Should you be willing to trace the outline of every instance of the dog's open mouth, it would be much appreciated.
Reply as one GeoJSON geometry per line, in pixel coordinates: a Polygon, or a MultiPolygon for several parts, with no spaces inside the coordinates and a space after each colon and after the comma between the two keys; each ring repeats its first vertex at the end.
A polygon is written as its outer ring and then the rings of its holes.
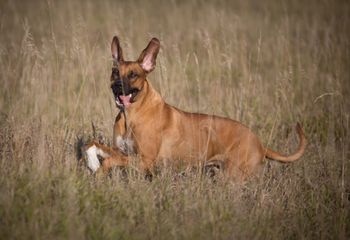
{"type": "Polygon", "coordinates": [[[116,103],[118,107],[124,107],[126,108],[130,106],[135,100],[135,98],[137,94],[139,91],[138,89],[132,89],[128,95],[118,94],[115,98],[116,103]]]}

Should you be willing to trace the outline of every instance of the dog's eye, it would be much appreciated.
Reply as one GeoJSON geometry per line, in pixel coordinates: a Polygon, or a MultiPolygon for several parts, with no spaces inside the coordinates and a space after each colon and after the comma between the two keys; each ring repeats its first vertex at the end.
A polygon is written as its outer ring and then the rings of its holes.
{"type": "Polygon", "coordinates": [[[119,77],[119,70],[116,68],[112,68],[112,75],[113,79],[118,79],[119,77]]]}
{"type": "Polygon", "coordinates": [[[128,79],[133,79],[138,77],[138,76],[135,72],[131,71],[128,75],[128,79]]]}

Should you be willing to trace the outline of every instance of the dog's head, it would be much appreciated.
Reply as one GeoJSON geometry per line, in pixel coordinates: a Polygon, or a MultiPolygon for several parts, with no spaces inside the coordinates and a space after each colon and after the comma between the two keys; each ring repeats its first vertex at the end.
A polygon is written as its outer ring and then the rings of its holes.
{"type": "Polygon", "coordinates": [[[116,104],[120,108],[126,108],[130,106],[135,102],[139,100],[138,96],[139,96],[143,89],[147,74],[151,72],[155,68],[156,62],[156,58],[159,51],[160,45],[160,41],[156,38],[152,38],[147,46],[136,61],[124,61],[123,54],[118,37],[114,36],[111,46],[111,50],[114,63],[113,65],[111,77],[111,88],[113,92],[116,104]]]}

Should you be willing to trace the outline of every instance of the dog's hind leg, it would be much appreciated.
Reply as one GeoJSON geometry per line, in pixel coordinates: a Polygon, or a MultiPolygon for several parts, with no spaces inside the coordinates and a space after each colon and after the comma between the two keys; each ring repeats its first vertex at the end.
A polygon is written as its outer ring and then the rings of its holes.
{"type": "Polygon", "coordinates": [[[241,146],[242,147],[234,149],[228,153],[229,157],[226,166],[225,171],[227,175],[235,179],[236,182],[242,183],[249,179],[259,176],[263,167],[263,161],[262,163],[263,154],[255,149],[251,145],[250,148],[241,146]]]}
{"type": "Polygon", "coordinates": [[[216,155],[205,162],[203,168],[203,172],[208,176],[212,178],[213,177],[217,175],[224,170],[225,166],[225,162],[227,158],[227,156],[221,155],[216,155]]]}
{"type": "Polygon", "coordinates": [[[214,160],[216,161],[211,161],[206,163],[203,168],[203,170],[206,175],[211,178],[216,176],[219,172],[223,170],[223,165],[224,165],[223,161],[222,161],[214,160]]]}
{"type": "Polygon", "coordinates": [[[104,172],[108,172],[113,166],[126,166],[128,162],[128,158],[121,153],[119,151],[109,147],[103,145],[96,142],[92,142],[84,147],[83,151],[86,155],[87,165],[94,174],[101,166],[101,164],[98,158],[98,156],[102,157],[104,159],[102,162],[103,170],[104,172]]]}

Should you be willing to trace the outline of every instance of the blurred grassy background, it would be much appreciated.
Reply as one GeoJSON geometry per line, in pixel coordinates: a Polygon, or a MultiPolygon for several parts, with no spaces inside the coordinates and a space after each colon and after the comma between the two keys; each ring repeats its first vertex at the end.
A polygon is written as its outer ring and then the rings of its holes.
{"type": "Polygon", "coordinates": [[[350,3],[346,1],[251,1],[116,1],[43,1],[39,0],[23,1],[0,0],[0,239],[7,239],[199,239],[223,239],[282,238],[345,239],[350,237],[349,195],[350,169],[349,119],[350,99],[350,3]],[[114,34],[120,37],[126,59],[136,59],[151,37],[159,37],[162,45],[155,71],[148,78],[169,103],[187,111],[212,113],[233,118],[251,127],[266,145],[285,153],[292,152],[297,143],[293,125],[298,121],[303,123],[309,143],[306,153],[300,161],[287,165],[268,162],[261,182],[242,186],[232,183],[213,183],[197,175],[177,182],[172,181],[172,173],[165,171],[151,183],[145,182],[136,175],[130,176],[128,183],[121,182],[116,174],[109,179],[95,180],[84,167],[77,165],[77,145],[79,141],[96,137],[108,143],[111,138],[113,121],[117,113],[109,86],[111,64],[110,42],[114,34]],[[91,122],[97,126],[97,136],[92,133],[91,122]]]}

